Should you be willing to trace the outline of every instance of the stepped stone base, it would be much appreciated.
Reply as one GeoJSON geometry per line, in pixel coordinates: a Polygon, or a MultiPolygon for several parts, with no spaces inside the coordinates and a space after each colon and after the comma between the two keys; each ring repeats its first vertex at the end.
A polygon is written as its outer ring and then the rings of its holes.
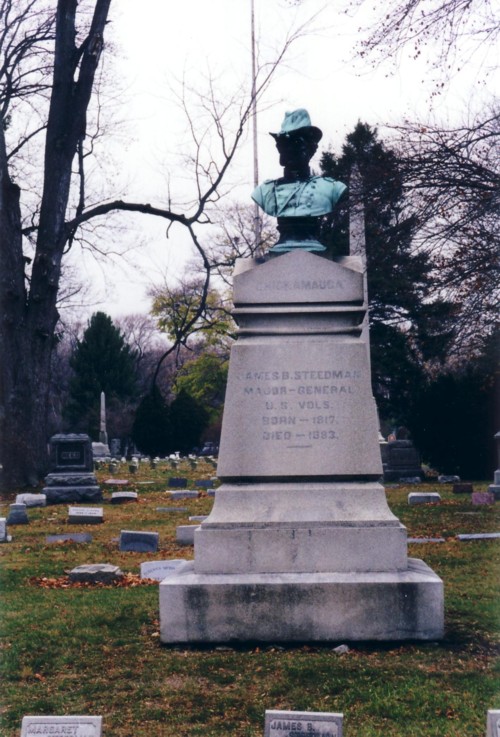
{"type": "Polygon", "coordinates": [[[73,487],[65,486],[61,487],[52,486],[43,488],[43,492],[46,496],[47,504],[54,504],[72,502],[95,502],[102,501],[102,492],[99,486],[85,486],[73,487]]]}
{"type": "Polygon", "coordinates": [[[162,643],[206,643],[255,641],[266,642],[377,641],[436,640],[442,638],[444,626],[444,598],[442,581],[423,561],[409,558],[407,570],[394,572],[348,573],[196,574],[192,560],[187,562],[160,584],[160,634],[162,643]]]}

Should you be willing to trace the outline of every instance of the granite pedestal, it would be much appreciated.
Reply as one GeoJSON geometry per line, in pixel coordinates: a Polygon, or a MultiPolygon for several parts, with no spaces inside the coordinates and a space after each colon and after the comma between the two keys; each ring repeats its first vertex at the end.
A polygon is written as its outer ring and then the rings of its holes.
{"type": "Polygon", "coordinates": [[[382,474],[376,407],[372,396],[367,346],[360,336],[365,310],[362,267],[355,257],[335,263],[305,251],[295,251],[258,264],[244,264],[234,278],[235,317],[239,326],[238,339],[231,352],[217,474],[221,481],[211,513],[194,532],[195,558],[160,583],[160,629],[162,642],[303,641],[439,639],[443,633],[443,582],[421,561],[408,559],[406,529],[390,511],[380,479],[382,474]]]}

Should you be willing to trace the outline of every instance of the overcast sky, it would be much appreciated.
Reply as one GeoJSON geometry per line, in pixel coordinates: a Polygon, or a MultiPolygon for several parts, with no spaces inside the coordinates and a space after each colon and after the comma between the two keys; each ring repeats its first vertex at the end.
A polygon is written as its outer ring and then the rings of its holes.
{"type": "MultiPolygon", "coordinates": [[[[127,122],[109,146],[120,163],[118,180],[121,191],[128,198],[165,205],[169,195],[180,202],[191,197],[192,181],[181,156],[191,149],[185,119],[175,98],[183,80],[187,89],[204,91],[210,71],[220,100],[229,100],[239,88],[250,85],[250,0],[184,0],[175,3],[162,0],[115,0],[111,7],[114,66],[120,92],[119,118],[127,122]]],[[[355,45],[360,38],[359,28],[367,18],[365,14],[352,17],[338,12],[339,3],[304,0],[297,8],[284,0],[255,0],[256,24],[260,60],[271,61],[289,30],[298,27],[316,14],[309,32],[294,43],[260,104],[258,118],[260,180],[280,175],[274,143],[268,132],[279,130],[285,111],[304,106],[325,135],[319,147],[339,149],[344,138],[359,119],[375,126],[401,122],[404,118],[458,122],[469,108],[480,104],[483,82],[476,63],[470,63],[454,78],[443,95],[433,98],[434,82],[422,59],[418,64],[406,56],[375,68],[353,61],[355,45]]],[[[165,238],[165,223],[130,219],[130,241],[145,244],[131,256],[132,267],[94,270],[88,262],[85,267],[104,299],[98,307],[113,315],[149,311],[148,287],[167,275],[171,279],[181,272],[191,250],[179,227],[173,228],[168,242],[165,238]]],[[[249,202],[253,176],[250,138],[248,134],[229,176],[232,199],[249,202]]],[[[191,94],[188,101],[195,113],[196,97],[191,94]]]]}

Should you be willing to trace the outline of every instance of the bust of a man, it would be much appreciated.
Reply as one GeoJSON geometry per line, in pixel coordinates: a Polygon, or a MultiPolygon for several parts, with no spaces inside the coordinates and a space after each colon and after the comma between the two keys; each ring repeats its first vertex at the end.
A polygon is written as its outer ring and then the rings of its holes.
{"type": "Polygon", "coordinates": [[[280,165],[284,167],[283,177],[275,180],[267,180],[256,188],[252,194],[253,200],[268,214],[278,218],[279,241],[270,251],[276,253],[299,249],[313,251],[324,251],[325,249],[316,238],[320,217],[331,212],[346,189],[346,185],[329,177],[311,176],[309,163],[317,148],[323,132],[311,124],[310,116],[305,109],[299,109],[286,113],[280,132],[271,134],[275,140],[280,157],[280,165]]]}

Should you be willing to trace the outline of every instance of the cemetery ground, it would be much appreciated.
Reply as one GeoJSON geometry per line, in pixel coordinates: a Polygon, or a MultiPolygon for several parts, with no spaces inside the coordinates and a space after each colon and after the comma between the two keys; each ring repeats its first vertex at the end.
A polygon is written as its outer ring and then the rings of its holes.
{"type": "MultiPolygon", "coordinates": [[[[333,648],[341,644],[284,646],[275,644],[195,648],[162,646],[159,639],[157,582],[139,580],[141,561],[193,557],[193,548],[176,544],[176,526],[189,523],[189,516],[208,514],[214,501],[204,490],[194,499],[173,500],[165,495],[169,477],[187,476],[192,490],[194,478],[210,478],[216,470],[202,459],[194,469],[186,460],[174,469],[164,462],[154,470],[144,463],[134,475],[122,463],[116,477],[129,479],[127,490],[138,491],[138,502],[110,505],[112,489],[103,482],[110,477],[108,470],[96,472],[104,493],[104,523],[96,525],[69,525],[67,504],[28,509],[30,524],[8,527],[13,540],[0,546],[2,559],[0,600],[2,684],[0,721],[2,737],[18,737],[23,715],[102,715],[104,737],[262,736],[266,709],[344,712],[344,737],[477,737],[485,734],[487,709],[500,708],[500,689],[495,667],[500,646],[498,583],[500,540],[458,541],[456,534],[499,531],[499,504],[472,506],[470,494],[452,494],[452,487],[439,484],[387,486],[388,503],[413,538],[445,538],[445,543],[409,543],[409,556],[423,559],[445,582],[445,638],[442,642],[390,644],[349,642],[349,651],[338,655],[333,648]],[[67,572],[84,563],[111,563],[128,575],[116,585],[70,584],[67,572]],[[122,529],[160,532],[160,550],[156,553],[120,552],[117,540],[122,529]],[[408,492],[439,491],[441,504],[408,506],[408,492]],[[86,532],[92,535],[91,543],[46,543],[46,535],[86,532]],[[187,508],[188,512],[158,512],[156,507],[187,508]]],[[[18,489],[2,499],[1,516],[6,516],[18,489]]],[[[474,490],[485,491],[488,483],[474,483],[474,490]]]]}

